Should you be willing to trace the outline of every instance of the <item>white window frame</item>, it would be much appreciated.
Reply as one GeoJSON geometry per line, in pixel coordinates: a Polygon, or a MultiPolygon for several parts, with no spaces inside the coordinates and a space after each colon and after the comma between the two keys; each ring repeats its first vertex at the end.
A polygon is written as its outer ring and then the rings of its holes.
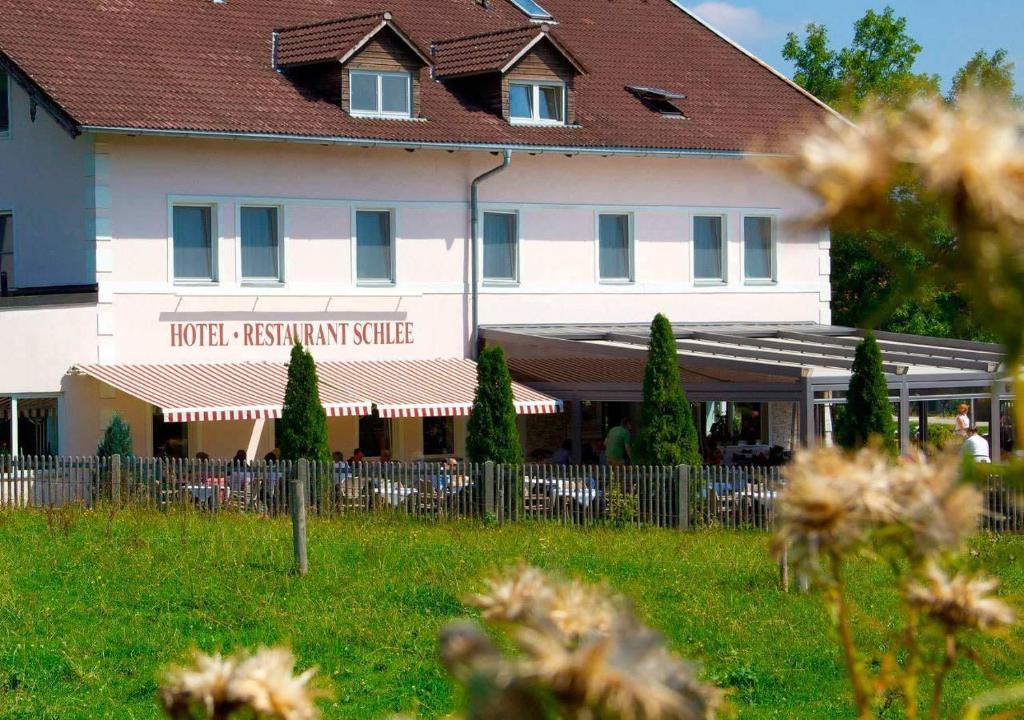
{"type": "Polygon", "coordinates": [[[740,266],[744,284],[749,285],[775,285],[778,281],[778,220],[777,215],[770,213],[749,212],[741,214],[740,221],[740,266]],[[746,276],[746,264],[745,260],[746,250],[746,222],[747,218],[770,219],[771,233],[769,255],[769,261],[771,265],[769,278],[750,278],[746,276]]]}
{"type": "Polygon", "coordinates": [[[634,211],[626,211],[619,208],[597,209],[594,214],[594,245],[595,255],[594,259],[595,276],[597,283],[605,285],[631,285],[636,283],[636,248],[635,215],[634,211]],[[628,278],[605,278],[601,277],[600,256],[600,218],[606,215],[627,216],[628,248],[629,272],[628,278]]]}
{"type": "Polygon", "coordinates": [[[412,115],[413,96],[412,73],[404,71],[385,71],[350,68],[348,72],[348,89],[349,113],[354,117],[397,119],[410,119],[412,115]],[[383,111],[382,106],[383,101],[382,84],[384,76],[391,77],[400,77],[405,79],[407,94],[407,109],[403,112],[383,111]],[[377,111],[358,110],[353,107],[353,78],[357,75],[365,75],[375,77],[377,88],[377,111]]]}
{"type": "Polygon", "coordinates": [[[378,206],[353,206],[351,213],[350,225],[351,264],[352,282],[354,286],[363,287],[395,287],[397,283],[397,258],[398,234],[398,213],[396,207],[378,206]],[[358,240],[357,217],[358,212],[381,212],[390,214],[390,226],[391,258],[390,279],[386,280],[372,279],[360,279],[358,272],[358,240]]]}
{"type": "Polygon", "coordinates": [[[0,73],[6,76],[6,86],[5,91],[0,98],[0,102],[5,103],[7,111],[8,125],[7,130],[0,130],[0,140],[8,140],[12,137],[13,123],[13,110],[12,91],[13,79],[9,73],[5,73],[1,68],[0,73]]]}
{"type": "Polygon", "coordinates": [[[481,283],[486,286],[501,287],[514,287],[519,286],[521,278],[522,244],[521,215],[518,208],[498,207],[481,207],[480,212],[480,229],[478,241],[478,246],[480,254],[480,266],[479,270],[481,283]],[[485,246],[484,242],[485,232],[485,214],[513,215],[515,219],[515,277],[511,279],[507,278],[488,278],[485,274],[485,246]]]}
{"type": "Polygon", "coordinates": [[[236,237],[235,241],[236,253],[236,276],[242,286],[270,286],[283,285],[285,281],[285,249],[287,234],[285,230],[285,208],[282,204],[251,202],[240,202],[235,204],[235,219],[236,237]],[[242,222],[241,217],[243,208],[271,208],[277,211],[278,221],[277,225],[278,243],[278,277],[248,277],[243,274],[242,249],[242,222]]]}
{"type": "Polygon", "coordinates": [[[7,279],[9,282],[8,289],[12,290],[17,288],[17,283],[16,281],[18,276],[16,264],[17,263],[16,242],[15,221],[15,215],[13,209],[0,209],[0,217],[8,217],[10,224],[11,249],[9,253],[11,257],[11,265],[13,277],[7,279]]]}
{"type": "Polygon", "coordinates": [[[199,200],[176,199],[169,203],[167,216],[168,224],[168,245],[167,249],[168,265],[168,276],[172,284],[182,286],[215,286],[220,284],[219,252],[220,238],[220,211],[218,203],[199,200]],[[211,278],[177,278],[174,265],[174,211],[175,207],[203,207],[210,208],[211,214],[211,278]]]}
{"type": "Polygon", "coordinates": [[[727,213],[719,212],[697,212],[690,215],[690,240],[691,258],[690,267],[694,285],[703,286],[714,286],[727,285],[729,277],[729,264],[728,259],[729,251],[729,218],[727,213]],[[722,274],[720,278],[698,278],[696,274],[696,218],[720,218],[722,225],[721,251],[722,255],[722,274]]]}
{"type": "Polygon", "coordinates": [[[510,79],[508,85],[509,123],[515,125],[564,126],[568,124],[568,94],[565,82],[510,79]],[[562,121],[545,119],[540,117],[540,90],[543,87],[560,89],[562,101],[562,121]],[[512,116],[511,91],[513,85],[527,86],[531,88],[532,100],[532,117],[528,119],[512,116]]]}

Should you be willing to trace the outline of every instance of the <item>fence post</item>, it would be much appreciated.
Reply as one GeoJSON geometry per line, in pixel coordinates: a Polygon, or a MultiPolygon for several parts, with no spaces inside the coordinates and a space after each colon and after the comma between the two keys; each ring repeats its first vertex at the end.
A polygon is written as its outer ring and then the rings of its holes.
{"type": "Polygon", "coordinates": [[[678,528],[682,531],[688,530],[690,526],[689,509],[689,491],[690,467],[686,465],[680,465],[677,469],[677,502],[678,528]]]}
{"type": "Polygon", "coordinates": [[[785,549],[780,556],[779,561],[780,583],[782,592],[788,593],[790,589],[789,566],[788,549],[785,549]]]}
{"type": "Polygon", "coordinates": [[[115,506],[119,504],[121,491],[121,458],[119,454],[114,454],[110,459],[110,484],[111,482],[110,493],[111,501],[115,506]]]}
{"type": "Polygon", "coordinates": [[[309,462],[305,459],[299,459],[297,465],[297,477],[292,484],[294,489],[291,500],[291,515],[293,531],[293,545],[295,561],[295,573],[302,577],[308,572],[306,503],[307,489],[309,478],[309,462]]]}
{"type": "Polygon", "coordinates": [[[495,515],[496,506],[495,499],[495,491],[496,487],[495,478],[495,464],[491,461],[484,462],[484,504],[485,516],[495,515]]]}

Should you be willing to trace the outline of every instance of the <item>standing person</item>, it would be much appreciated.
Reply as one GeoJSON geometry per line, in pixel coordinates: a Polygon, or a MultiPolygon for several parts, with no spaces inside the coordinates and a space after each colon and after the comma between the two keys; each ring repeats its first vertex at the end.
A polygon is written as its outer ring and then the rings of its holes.
{"type": "Polygon", "coordinates": [[[957,409],[957,415],[955,419],[955,434],[962,438],[967,438],[971,425],[971,421],[969,415],[969,406],[965,403],[961,403],[957,409]]]}
{"type": "Polygon", "coordinates": [[[607,462],[608,466],[623,466],[631,463],[631,435],[633,427],[632,421],[628,417],[622,419],[621,423],[609,431],[605,441],[607,462]]]}
{"type": "Polygon", "coordinates": [[[962,451],[965,457],[971,457],[976,463],[991,463],[989,442],[981,435],[980,435],[976,426],[970,426],[967,431],[967,436],[962,451]]]}

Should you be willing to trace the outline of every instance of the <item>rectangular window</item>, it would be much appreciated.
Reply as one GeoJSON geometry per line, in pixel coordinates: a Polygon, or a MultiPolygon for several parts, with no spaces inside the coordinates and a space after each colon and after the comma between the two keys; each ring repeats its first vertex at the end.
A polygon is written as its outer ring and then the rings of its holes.
{"type": "Polygon", "coordinates": [[[775,279],[774,254],[774,223],[773,218],[765,216],[744,217],[743,232],[744,264],[744,279],[753,280],[770,281],[775,279]]]}
{"type": "Polygon", "coordinates": [[[0,137],[8,134],[10,130],[10,116],[9,93],[9,80],[6,73],[0,71],[0,137]]]}
{"type": "Polygon", "coordinates": [[[174,279],[179,280],[215,280],[214,272],[212,232],[213,212],[210,206],[182,206],[173,207],[173,249],[174,279]]]}
{"type": "Polygon", "coordinates": [[[411,74],[403,72],[380,72],[351,70],[349,74],[350,88],[350,109],[352,114],[373,117],[386,117],[406,118],[411,117],[411,74]]]}
{"type": "Polygon", "coordinates": [[[720,216],[695,216],[693,226],[694,276],[696,281],[713,281],[722,282],[726,281],[725,268],[725,251],[724,218],[720,216]]]}
{"type": "Polygon", "coordinates": [[[423,455],[428,456],[453,456],[455,451],[454,436],[454,419],[450,417],[425,417],[423,421],[423,455]]]}
{"type": "Polygon", "coordinates": [[[483,250],[483,278],[490,281],[513,282],[518,281],[518,243],[517,214],[510,212],[485,212],[484,217],[483,250]]]}
{"type": "Polygon", "coordinates": [[[514,82],[509,84],[509,112],[513,122],[529,124],[556,124],[560,125],[565,123],[565,87],[559,84],[514,82]]]}
{"type": "Polygon", "coordinates": [[[16,288],[14,270],[14,253],[13,216],[9,213],[0,213],[0,290],[5,286],[8,290],[16,288]]]}
{"type": "Polygon", "coordinates": [[[392,215],[390,211],[356,211],[356,281],[375,283],[394,283],[394,240],[392,228],[392,215]]]}
{"type": "Polygon", "coordinates": [[[632,253],[630,233],[630,219],[628,215],[622,214],[601,214],[599,218],[599,275],[601,280],[626,281],[632,281],[632,253]]]}
{"type": "Polygon", "coordinates": [[[275,207],[242,207],[240,211],[241,237],[241,268],[243,280],[263,280],[280,281],[281,237],[279,219],[279,209],[275,207]]]}

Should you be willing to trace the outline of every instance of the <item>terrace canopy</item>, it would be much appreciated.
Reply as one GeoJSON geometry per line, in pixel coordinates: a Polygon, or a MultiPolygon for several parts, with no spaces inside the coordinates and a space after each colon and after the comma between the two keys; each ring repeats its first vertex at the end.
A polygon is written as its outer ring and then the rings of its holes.
{"type": "MultiPolygon", "coordinates": [[[[854,328],[808,323],[758,324],[673,324],[682,381],[691,401],[792,402],[799,407],[800,441],[809,448],[823,432],[824,406],[844,404],[856,348],[865,332],[854,328]]],[[[649,335],[648,324],[535,325],[488,326],[480,329],[483,341],[505,347],[514,379],[540,391],[567,400],[640,401],[649,335]]],[[[1003,351],[999,345],[883,332],[876,332],[891,400],[898,407],[901,447],[909,448],[911,403],[920,403],[922,426],[927,423],[924,401],[955,399],[992,399],[991,428],[999,428],[1001,400],[1012,399],[1002,372],[1003,351]]],[[[993,433],[993,458],[999,457],[998,433],[993,433]]]]}
{"type": "MultiPolygon", "coordinates": [[[[125,365],[77,365],[71,372],[87,375],[159,408],[168,422],[240,420],[280,417],[287,380],[286,363],[259,362],[255,363],[216,363],[125,365]]],[[[476,385],[476,367],[472,360],[458,359],[364,362],[317,362],[321,399],[328,416],[369,416],[375,408],[381,417],[389,418],[468,415],[472,407],[476,385]]],[[[513,384],[514,403],[519,414],[539,414],[561,412],[561,401],[519,384],[513,384]]]]}

